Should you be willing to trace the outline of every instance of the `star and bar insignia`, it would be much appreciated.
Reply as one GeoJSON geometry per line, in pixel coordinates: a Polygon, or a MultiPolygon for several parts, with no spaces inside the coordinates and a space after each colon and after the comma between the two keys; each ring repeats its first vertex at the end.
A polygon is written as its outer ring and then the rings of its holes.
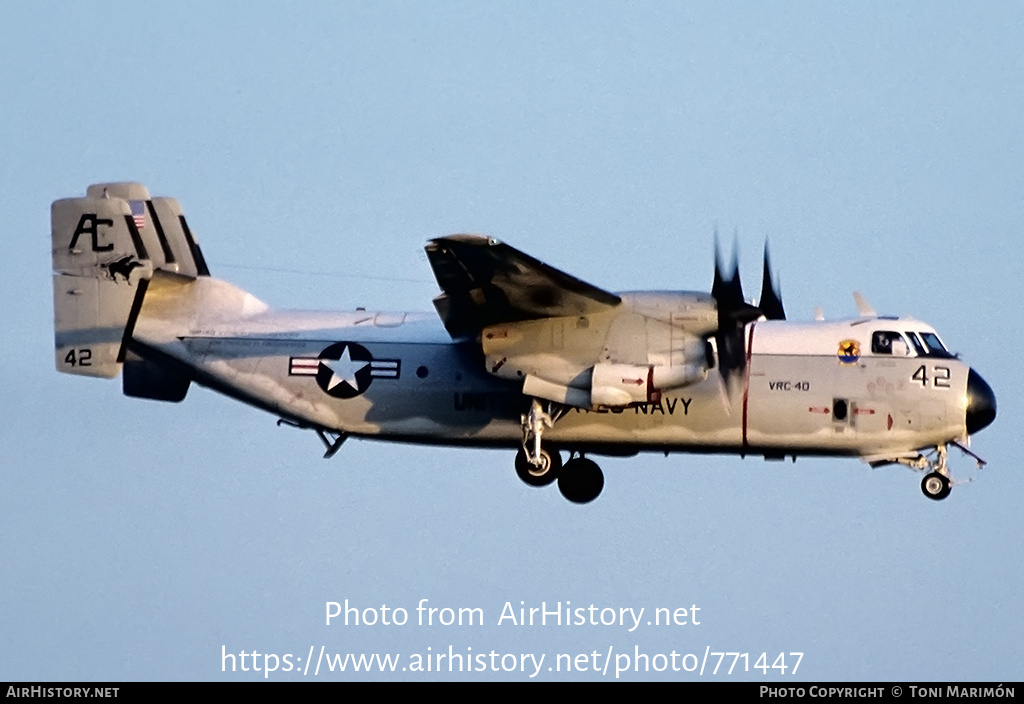
{"type": "Polygon", "coordinates": [[[365,392],[370,385],[373,379],[398,379],[400,375],[400,359],[374,359],[366,348],[356,343],[348,342],[339,342],[326,347],[318,357],[291,357],[289,361],[289,376],[314,376],[319,386],[325,393],[337,398],[353,398],[365,392]]]}

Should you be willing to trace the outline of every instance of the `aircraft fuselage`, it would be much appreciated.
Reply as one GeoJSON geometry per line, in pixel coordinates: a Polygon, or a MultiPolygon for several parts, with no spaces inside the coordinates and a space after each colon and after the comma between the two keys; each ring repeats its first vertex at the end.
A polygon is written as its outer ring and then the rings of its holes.
{"type": "MultiPolygon", "coordinates": [[[[717,375],[624,408],[570,408],[546,434],[544,439],[563,449],[595,452],[668,451],[729,452],[770,456],[820,454],[871,456],[903,453],[965,437],[969,368],[956,358],[919,355],[911,348],[872,350],[872,338],[887,332],[908,336],[933,331],[918,321],[879,318],[803,324],[762,320],[746,325],[748,363],[744,375],[728,389],[717,375]]],[[[145,307],[135,329],[134,344],[140,353],[165,355],[188,367],[194,380],[309,427],[370,438],[440,444],[518,447],[522,442],[521,416],[528,409],[519,385],[487,373],[477,344],[452,341],[434,315],[357,311],[335,314],[264,311],[237,321],[204,322],[185,327],[148,315],[145,307]]],[[[205,285],[228,286],[211,278],[205,285]]]]}

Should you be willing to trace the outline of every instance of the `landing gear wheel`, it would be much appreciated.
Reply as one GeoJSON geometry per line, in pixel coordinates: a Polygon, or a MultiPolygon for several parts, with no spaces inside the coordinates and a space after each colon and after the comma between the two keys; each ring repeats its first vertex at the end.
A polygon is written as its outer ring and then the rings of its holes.
{"type": "Polygon", "coordinates": [[[604,481],[603,473],[594,461],[584,458],[578,458],[568,461],[558,475],[558,487],[563,496],[571,502],[582,504],[587,503],[595,499],[603,489],[604,481]]]}
{"type": "Polygon", "coordinates": [[[558,452],[542,445],[540,456],[540,465],[536,466],[530,463],[524,450],[520,448],[515,459],[515,465],[516,473],[522,481],[531,486],[545,486],[555,481],[562,467],[561,457],[558,452]]]}
{"type": "Polygon", "coordinates": [[[944,475],[937,472],[933,472],[926,475],[922,481],[921,486],[923,493],[929,498],[937,501],[946,498],[949,494],[951,490],[950,479],[944,475]]]}

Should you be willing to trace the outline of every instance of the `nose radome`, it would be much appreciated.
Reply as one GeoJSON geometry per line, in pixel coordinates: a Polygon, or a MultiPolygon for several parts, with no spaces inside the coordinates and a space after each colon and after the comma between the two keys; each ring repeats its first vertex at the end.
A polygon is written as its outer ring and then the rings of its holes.
{"type": "Polygon", "coordinates": [[[966,426],[967,434],[973,434],[988,426],[996,418],[996,401],[994,393],[986,381],[975,371],[970,368],[968,378],[967,387],[966,426]]]}

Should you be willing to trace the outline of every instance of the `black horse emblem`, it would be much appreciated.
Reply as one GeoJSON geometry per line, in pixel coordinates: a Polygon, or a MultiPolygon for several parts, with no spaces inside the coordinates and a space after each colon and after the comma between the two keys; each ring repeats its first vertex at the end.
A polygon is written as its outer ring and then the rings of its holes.
{"type": "Polygon", "coordinates": [[[125,282],[129,282],[131,272],[136,268],[141,268],[143,265],[139,262],[134,260],[134,255],[128,255],[115,261],[99,265],[106,269],[109,276],[116,284],[119,273],[124,278],[125,282]]]}

